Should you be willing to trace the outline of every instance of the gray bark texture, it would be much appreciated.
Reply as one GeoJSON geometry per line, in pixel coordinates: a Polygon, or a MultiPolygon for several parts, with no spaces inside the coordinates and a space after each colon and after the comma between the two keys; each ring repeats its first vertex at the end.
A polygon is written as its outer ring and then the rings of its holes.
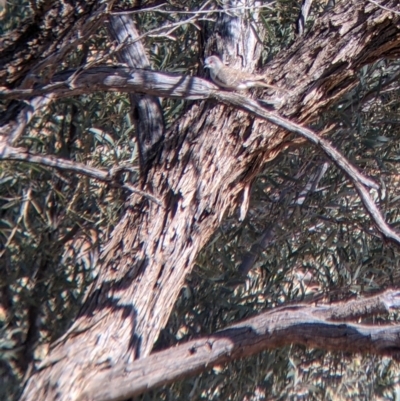
{"type": "MultiPolygon", "coordinates": [[[[93,385],[114,365],[127,364],[148,357],[161,330],[166,324],[187,275],[192,269],[197,255],[219,225],[224,216],[247,206],[242,204],[243,196],[264,165],[294,142],[293,135],[264,120],[256,118],[247,112],[214,101],[196,102],[164,135],[159,115],[155,121],[158,128],[154,141],[145,136],[145,155],[142,159],[141,189],[161,200],[161,205],[137,194],[131,195],[126,211],[115,228],[109,243],[104,245],[99,262],[98,275],[75,322],[66,334],[53,344],[47,357],[28,381],[22,397],[23,401],[34,400],[123,399],[128,393],[106,396],[93,391],[93,385]],[[155,157],[148,157],[148,149],[156,145],[155,157]]],[[[298,123],[310,124],[318,119],[323,111],[357,84],[357,73],[362,66],[384,58],[400,57],[399,15],[387,10],[399,10],[397,0],[381,0],[382,8],[365,0],[349,0],[340,4],[317,20],[310,33],[303,36],[266,66],[263,73],[269,83],[284,88],[287,92],[280,95],[278,113],[298,123]]],[[[229,17],[225,15],[206,47],[209,52],[220,50],[219,54],[236,66],[252,71],[259,57],[261,44],[252,35],[253,30],[239,17],[229,17]]],[[[312,327],[315,335],[324,338],[317,343],[332,349],[337,340],[329,335],[330,331],[317,324],[312,327]]],[[[1,85],[11,87],[16,79],[0,75],[1,85]]],[[[310,317],[301,314],[291,321],[296,326],[310,317]]],[[[257,97],[269,99],[269,91],[257,92],[257,97]]],[[[267,320],[262,330],[268,334],[271,322],[267,320]]],[[[112,386],[118,387],[118,377],[114,377],[112,386]]],[[[206,369],[206,363],[191,373],[206,369]]],[[[26,70],[21,68],[17,81],[26,70]]],[[[238,351],[236,357],[247,355],[238,351]]]]}
{"type": "Polygon", "coordinates": [[[329,306],[297,305],[279,308],[263,313],[204,338],[199,338],[166,350],[154,353],[131,364],[118,364],[100,374],[84,391],[80,399],[85,400],[94,399],[98,401],[123,400],[140,394],[149,389],[187,377],[203,371],[208,367],[251,355],[266,349],[288,346],[294,343],[316,348],[355,353],[372,353],[376,355],[389,355],[398,359],[400,355],[399,327],[390,325],[375,327],[350,323],[346,320],[369,315],[373,313],[386,313],[391,309],[398,309],[400,305],[400,294],[394,290],[370,298],[329,306]]]}

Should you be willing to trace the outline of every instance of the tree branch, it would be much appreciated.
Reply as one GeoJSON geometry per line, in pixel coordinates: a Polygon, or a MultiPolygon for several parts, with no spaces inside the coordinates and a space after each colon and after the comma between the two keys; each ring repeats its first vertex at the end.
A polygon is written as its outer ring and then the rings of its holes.
{"type": "Polygon", "coordinates": [[[173,98],[193,100],[205,99],[210,96],[210,91],[215,90],[219,90],[217,86],[206,80],[197,77],[187,76],[165,72],[142,69],[136,69],[119,66],[102,66],[79,70],[70,70],[59,73],[54,76],[51,84],[36,87],[32,89],[17,89],[9,90],[5,88],[0,88],[0,99],[28,99],[34,96],[40,96],[51,94],[60,98],[92,93],[94,91],[125,92],[130,93],[145,94],[169,98],[173,98]]]}
{"type": "Polygon", "coordinates": [[[366,208],[379,231],[386,237],[400,244],[400,236],[389,227],[364,186],[378,190],[379,186],[372,180],[364,176],[338,151],[325,139],[320,137],[311,130],[280,116],[276,113],[268,110],[257,101],[237,93],[219,90],[215,85],[201,78],[181,75],[143,70],[130,71],[122,66],[116,70],[110,67],[98,67],[76,74],[69,71],[57,75],[55,79],[63,78],[66,80],[49,85],[40,89],[5,91],[0,92],[0,97],[5,96],[28,96],[28,93],[42,94],[51,92],[59,96],[68,96],[85,93],[95,90],[114,90],[129,92],[139,92],[164,97],[178,97],[188,99],[204,99],[213,97],[231,106],[235,106],[273,123],[280,127],[297,134],[318,146],[336,166],[346,173],[355,186],[366,208]],[[67,81],[72,76],[76,76],[68,86],[67,81]]]}
{"type": "Polygon", "coordinates": [[[313,143],[323,150],[327,157],[334,162],[336,166],[346,173],[354,185],[365,207],[377,228],[385,237],[400,244],[400,236],[393,230],[388,225],[365,187],[369,187],[375,189],[379,189],[379,186],[373,181],[365,177],[338,151],[326,140],[320,137],[313,131],[282,117],[259,106],[257,102],[239,95],[221,91],[214,96],[223,101],[231,105],[235,105],[253,113],[257,116],[265,119],[279,126],[299,135],[313,143]]]}
{"type": "Polygon", "coordinates": [[[276,348],[298,343],[310,347],[365,354],[388,355],[396,358],[400,357],[400,327],[390,325],[375,327],[359,324],[346,323],[345,319],[353,319],[366,315],[387,313],[391,309],[400,309],[400,292],[390,290],[369,298],[331,305],[313,306],[302,304],[277,308],[231,326],[212,335],[191,341],[153,354],[130,364],[120,363],[88,380],[88,384],[78,400],[114,401],[128,399],[159,386],[167,384],[183,378],[192,376],[209,369],[213,366],[255,354],[263,350],[276,348]]]}
{"type": "MultiPolygon", "coordinates": [[[[69,171],[80,174],[106,182],[117,182],[118,175],[125,170],[131,170],[131,168],[127,166],[120,166],[107,170],[102,170],[76,162],[59,158],[52,156],[46,156],[31,154],[25,149],[8,146],[4,143],[0,143],[0,160],[8,160],[28,162],[56,168],[60,170],[69,171]]],[[[129,184],[122,184],[121,187],[139,195],[143,196],[154,202],[158,205],[162,205],[161,201],[154,196],[129,184]]]]}
{"type": "MultiPolygon", "coordinates": [[[[156,148],[164,135],[165,127],[161,105],[158,97],[147,95],[146,96],[130,93],[129,98],[132,105],[131,116],[135,129],[135,134],[139,151],[140,172],[144,177],[146,168],[146,164],[149,154],[156,153],[156,148]]],[[[130,68],[136,68],[147,69],[151,67],[144,47],[142,42],[137,40],[139,34],[132,19],[128,16],[124,15],[110,17],[108,30],[113,39],[118,41],[122,48],[117,54],[118,60],[126,65],[130,68]]]]}

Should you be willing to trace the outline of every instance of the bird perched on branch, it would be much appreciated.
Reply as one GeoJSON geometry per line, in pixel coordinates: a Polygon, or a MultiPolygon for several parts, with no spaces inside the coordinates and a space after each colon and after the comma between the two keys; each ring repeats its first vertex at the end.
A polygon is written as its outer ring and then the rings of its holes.
{"type": "Polygon", "coordinates": [[[232,90],[242,90],[254,87],[264,87],[279,90],[284,90],[271,85],[270,85],[265,82],[265,77],[238,70],[227,66],[216,56],[210,56],[205,59],[204,68],[208,68],[210,71],[210,75],[213,82],[220,87],[232,90]]]}

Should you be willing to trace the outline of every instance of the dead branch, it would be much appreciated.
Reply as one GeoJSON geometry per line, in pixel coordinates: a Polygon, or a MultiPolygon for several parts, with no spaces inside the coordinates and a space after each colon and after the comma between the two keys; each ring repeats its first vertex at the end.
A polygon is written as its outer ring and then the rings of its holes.
{"type": "MultiPolygon", "coordinates": [[[[100,181],[114,183],[119,186],[118,177],[122,172],[132,170],[131,166],[120,166],[108,170],[104,170],[82,164],[78,162],[62,159],[52,156],[46,156],[30,153],[25,149],[9,146],[3,143],[0,143],[0,160],[8,160],[32,163],[50,167],[65,171],[69,171],[96,179],[100,181]]],[[[145,197],[159,205],[161,205],[161,201],[154,196],[129,184],[120,184],[121,187],[130,191],[131,192],[145,197]]]]}
{"type": "Polygon", "coordinates": [[[195,375],[216,365],[255,354],[263,350],[276,348],[294,344],[300,344],[309,347],[364,354],[389,355],[396,358],[400,357],[400,327],[388,325],[382,326],[372,326],[348,323],[345,319],[353,319],[367,315],[387,313],[391,309],[400,309],[400,291],[389,290],[373,297],[331,305],[312,306],[303,304],[277,308],[231,326],[212,335],[198,339],[158,352],[130,364],[120,363],[93,377],[78,400],[114,401],[128,399],[155,388],[183,378],[195,375]]]}
{"type": "Polygon", "coordinates": [[[9,90],[5,88],[0,88],[0,99],[27,99],[37,96],[41,96],[51,94],[59,98],[75,96],[94,92],[95,91],[115,91],[133,93],[142,93],[161,97],[194,100],[205,99],[210,96],[211,90],[218,90],[217,86],[206,80],[197,77],[187,76],[165,72],[131,68],[119,66],[100,66],[86,69],[66,71],[55,75],[51,84],[36,87],[31,89],[15,89],[9,90]]]}
{"type": "MultiPolygon", "coordinates": [[[[122,67],[110,74],[112,67],[98,67],[83,72],[75,77],[72,86],[71,90],[67,84],[58,82],[40,90],[36,94],[43,94],[51,90],[61,96],[80,94],[97,89],[141,92],[157,96],[180,97],[191,99],[208,98],[213,97],[229,105],[235,106],[273,123],[280,127],[297,134],[308,140],[319,147],[340,169],[344,171],[354,184],[366,208],[379,231],[388,238],[400,244],[400,237],[388,226],[368,192],[363,186],[376,189],[380,187],[372,180],[365,177],[338,151],[325,139],[320,137],[313,131],[280,116],[276,112],[269,111],[258,102],[237,93],[217,90],[215,85],[201,78],[142,70],[131,72],[122,67]]],[[[26,91],[6,91],[0,92],[0,98],[9,94],[28,95],[26,91]]],[[[27,91],[32,94],[31,90],[27,91]]]]}

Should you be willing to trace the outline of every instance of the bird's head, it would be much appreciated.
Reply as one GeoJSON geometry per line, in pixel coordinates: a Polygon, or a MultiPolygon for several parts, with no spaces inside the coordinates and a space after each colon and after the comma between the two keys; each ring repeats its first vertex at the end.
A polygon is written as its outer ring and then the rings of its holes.
{"type": "Polygon", "coordinates": [[[224,65],[223,64],[221,60],[216,56],[210,56],[206,58],[204,64],[204,68],[217,69],[224,65]]]}

